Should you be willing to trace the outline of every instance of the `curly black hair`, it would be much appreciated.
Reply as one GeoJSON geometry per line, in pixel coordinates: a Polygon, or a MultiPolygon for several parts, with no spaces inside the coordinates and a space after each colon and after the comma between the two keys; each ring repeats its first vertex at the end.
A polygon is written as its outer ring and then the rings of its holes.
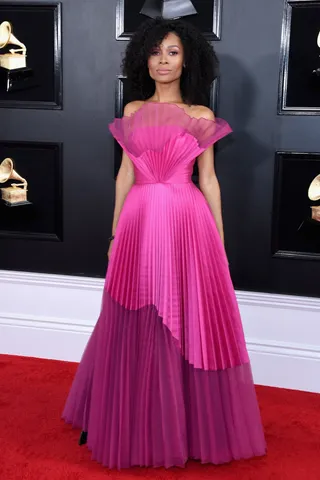
{"type": "Polygon", "coordinates": [[[179,19],[169,20],[160,17],[155,19],[149,19],[142,23],[128,44],[122,64],[123,73],[129,83],[130,97],[135,100],[147,100],[155,93],[155,82],[150,76],[148,70],[148,59],[153,49],[159,46],[168,33],[174,33],[180,38],[183,45],[185,66],[180,81],[181,94],[184,102],[190,105],[208,105],[211,84],[218,75],[219,61],[212,46],[204,37],[200,31],[190,24],[179,19]]]}

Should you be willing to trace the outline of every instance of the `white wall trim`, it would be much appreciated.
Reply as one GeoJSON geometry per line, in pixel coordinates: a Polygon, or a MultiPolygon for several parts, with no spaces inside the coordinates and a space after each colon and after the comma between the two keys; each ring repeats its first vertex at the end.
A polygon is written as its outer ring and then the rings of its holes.
{"type": "MultiPolygon", "coordinates": [[[[88,323],[87,325],[65,318],[41,317],[12,314],[0,314],[0,327],[14,327],[29,328],[52,331],[59,331],[63,332],[91,334],[93,329],[93,325],[88,323]]],[[[320,360],[320,347],[316,347],[309,345],[303,345],[295,343],[283,343],[271,340],[262,342],[261,340],[250,338],[246,340],[248,350],[253,353],[262,353],[274,355],[288,356],[290,357],[294,356],[299,358],[320,360]]]]}
{"type": "MultiPolygon", "coordinates": [[[[98,317],[104,283],[103,279],[22,272],[0,271],[0,290],[1,294],[0,315],[0,353],[73,361],[79,361],[81,355],[98,317]]],[[[314,298],[253,292],[236,291],[241,313],[255,380],[258,384],[320,392],[320,298],[314,298]]]]}
{"type": "Polygon", "coordinates": [[[68,276],[48,274],[35,273],[11,271],[6,271],[0,270],[0,284],[4,283],[36,285],[48,287],[70,288],[74,289],[95,290],[100,290],[103,288],[104,280],[99,278],[86,277],[68,276]]]}
{"type": "Polygon", "coordinates": [[[305,345],[290,343],[284,343],[273,341],[271,341],[263,343],[257,339],[250,339],[247,343],[248,348],[250,352],[255,353],[262,353],[281,356],[294,357],[305,359],[320,360],[320,347],[316,347],[309,345],[305,345]]]}
{"type": "Polygon", "coordinates": [[[30,328],[44,330],[49,330],[65,332],[84,333],[90,334],[93,330],[93,326],[89,324],[87,325],[78,323],[78,322],[71,319],[63,318],[57,318],[41,316],[32,316],[28,315],[16,314],[0,313],[0,326],[30,328]]]}
{"type": "Polygon", "coordinates": [[[310,311],[315,311],[320,313],[320,298],[299,296],[284,295],[276,294],[272,294],[260,292],[253,292],[237,291],[236,293],[239,304],[252,306],[256,305],[260,307],[265,306],[272,308],[290,309],[310,311]]]}

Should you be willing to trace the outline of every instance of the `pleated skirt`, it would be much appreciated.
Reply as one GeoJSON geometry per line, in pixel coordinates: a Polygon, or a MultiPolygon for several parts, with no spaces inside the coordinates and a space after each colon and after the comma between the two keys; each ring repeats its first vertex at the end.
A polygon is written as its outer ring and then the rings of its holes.
{"type": "Polygon", "coordinates": [[[232,460],[264,455],[266,451],[266,444],[239,312],[224,250],[211,213],[203,196],[194,185],[156,185],[134,186],[128,196],[121,215],[106,278],[100,315],[81,360],[63,412],[63,420],[88,433],[87,444],[92,453],[92,458],[107,467],[119,469],[134,466],[149,466],[158,467],[185,466],[188,459],[196,459],[204,463],[222,464],[232,460]]]}

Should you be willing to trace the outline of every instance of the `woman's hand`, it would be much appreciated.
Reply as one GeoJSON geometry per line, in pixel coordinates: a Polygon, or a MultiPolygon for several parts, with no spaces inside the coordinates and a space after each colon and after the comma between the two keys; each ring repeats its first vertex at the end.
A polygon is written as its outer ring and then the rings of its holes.
{"type": "Polygon", "coordinates": [[[112,249],[113,241],[114,240],[111,240],[109,245],[108,254],[107,252],[108,258],[109,261],[110,259],[112,249]]]}

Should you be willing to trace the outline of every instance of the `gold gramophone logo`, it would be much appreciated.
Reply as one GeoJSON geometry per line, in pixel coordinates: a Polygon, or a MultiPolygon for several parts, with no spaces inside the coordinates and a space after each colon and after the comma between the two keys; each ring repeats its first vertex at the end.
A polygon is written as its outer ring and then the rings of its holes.
{"type": "Polygon", "coordinates": [[[140,12],[142,14],[149,17],[154,18],[161,16],[163,18],[168,19],[172,19],[184,17],[194,15],[198,13],[193,4],[191,0],[146,0],[140,12]]]}
{"type": "MultiPolygon", "coordinates": [[[[311,201],[316,201],[320,200],[320,175],[319,173],[312,181],[309,187],[308,192],[308,196],[311,201]]],[[[312,219],[317,221],[320,222],[320,205],[318,206],[312,206],[310,207],[312,212],[311,217],[312,215],[312,219]]]]}
{"type": "Polygon", "coordinates": [[[27,181],[17,173],[14,169],[14,163],[12,158],[5,158],[0,165],[0,184],[3,184],[10,180],[16,180],[21,183],[11,183],[10,187],[1,188],[2,198],[7,206],[18,206],[25,205],[30,203],[27,199],[27,195],[28,185],[27,181]]]}
{"type": "Polygon", "coordinates": [[[1,82],[5,84],[4,87],[7,92],[29,88],[34,86],[34,73],[32,69],[27,67],[27,47],[13,35],[13,25],[8,21],[3,21],[0,25],[0,52],[9,45],[13,45],[20,48],[16,48],[6,49],[6,53],[0,53],[0,62],[1,82]]]}
{"type": "Polygon", "coordinates": [[[18,68],[26,68],[26,61],[27,49],[25,45],[16,38],[13,34],[13,28],[11,22],[5,21],[0,24],[0,49],[2,49],[8,45],[15,45],[21,47],[17,49],[10,49],[8,53],[4,54],[0,54],[0,66],[9,70],[12,70],[18,68]]]}
{"type": "MultiPolygon", "coordinates": [[[[318,77],[320,77],[320,67],[316,68],[311,72],[318,77]]],[[[317,37],[317,45],[320,49],[320,30],[317,37]]],[[[320,55],[319,56],[320,58],[320,55]]]]}

